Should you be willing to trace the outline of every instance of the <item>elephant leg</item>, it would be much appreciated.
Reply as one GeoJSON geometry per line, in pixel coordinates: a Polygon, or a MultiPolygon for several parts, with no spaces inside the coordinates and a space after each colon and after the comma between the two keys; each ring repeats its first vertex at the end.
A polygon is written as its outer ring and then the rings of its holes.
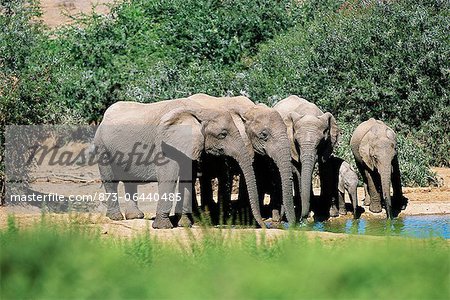
{"type": "Polygon", "coordinates": [[[221,209],[221,220],[222,224],[227,224],[230,216],[231,206],[231,196],[232,182],[233,178],[227,170],[224,176],[219,177],[218,194],[218,200],[219,206],[221,209]]]}
{"type": "Polygon", "coordinates": [[[333,170],[324,163],[319,162],[319,172],[321,189],[320,194],[320,198],[321,202],[319,206],[321,212],[325,207],[328,211],[330,217],[335,217],[339,216],[338,205],[337,184],[337,180],[333,179],[334,174],[333,170]]]}
{"type": "Polygon", "coordinates": [[[183,227],[191,227],[194,223],[192,214],[193,210],[193,202],[196,201],[195,196],[195,179],[196,179],[194,167],[191,161],[184,161],[181,165],[185,167],[180,169],[180,173],[178,187],[178,193],[172,197],[176,204],[175,207],[175,214],[177,218],[178,222],[178,226],[183,227]],[[192,170],[189,168],[186,166],[192,166],[192,170]]]}
{"type": "Polygon", "coordinates": [[[339,191],[338,192],[338,201],[339,211],[339,215],[346,215],[347,213],[347,211],[345,205],[345,192],[339,191]]]}
{"type": "Polygon", "coordinates": [[[112,220],[122,220],[124,219],[122,214],[120,210],[118,199],[118,182],[116,181],[107,181],[103,182],[103,186],[104,185],[107,197],[105,197],[106,199],[106,208],[107,206],[106,216],[112,220]]]}
{"type": "Polygon", "coordinates": [[[329,209],[329,213],[330,217],[335,217],[339,216],[340,209],[338,210],[337,200],[335,196],[332,196],[331,199],[331,204],[329,209]]]}
{"type": "Polygon", "coordinates": [[[353,206],[353,216],[356,220],[357,216],[358,205],[357,194],[357,187],[352,187],[352,188],[348,190],[349,197],[351,202],[353,206]]]}
{"type": "Polygon", "coordinates": [[[175,199],[176,204],[175,209],[175,213],[177,217],[178,221],[178,227],[190,227],[194,224],[194,220],[192,215],[194,198],[192,186],[194,185],[190,182],[180,180],[179,185],[178,197],[178,199],[175,199]]]}
{"type": "Polygon", "coordinates": [[[370,202],[369,209],[371,212],[378,213],[382,211],[381,200],[381,196],[377,188],[374,178],[373,179],[374,174],[368,173],[370,172],[366,170],[368,192],[370,196],[370,202]]]}
{"type": "Polygon", "coordinates": [[[211,180],[212,178],[203,172],[201,177],[200,178],[201,201],[201,206],[202,212],[204,215],[202,216],[208,218],[206,219],[211,219],[211,222],[214,223],[212,219],[213,217],[214,211],[216,210],[214,201],[213,200],[213,192],[211,180]],[[206,215],[208,211],[209,215],[206,215]]]}
{"type": "Polygon", "coordinates": [[[270,198],[271,198],[270,203],[272,221],[275,223],[280,223],[282,219],[282,215],[281,214],[283,205],[282,202],[282,192],[280,188],[277,188],[281,186],[281,182],[276,181],[278,182],[272,186],[271,185],[270,198]]]}
{"type": "Polygon", "coordinates": [[[125,198],[127,202],[127,206],[125,210],[125,218],[128,219],[140,219],[144,218],[144,213],[140,210],[139,210],[137,202],[138,197],[137,188],[137,183],[133,182],[126,182],[124,183],[125,191],[125,198]]]}
{"type": "Polygon", "coordinates": [[[239,225],[249,225],[250,221],[251,220],[252,220],[250,209],[250,205],[249,201],[247,188],[244,177],[240,173],[239,186],[239,198],[237,202],[237,221],[239,225]]]}
{"type": "Polygon", "coordinates": [[[398,158],[396,154],[392,162],[392,169],[393,171],[391,176],[393,192],[393,206],[397,209],[403,210],[405,209],[407,204],[407,200],[403,195],[402,193],[401,178],[399,167],[398,158]]]}
{"type": "Polygon", "coordinates": [[[176,185],[178,180],[179,170],[179,165],[175,161],[171,160],[168,163],[158,169],[158,186],[159,200],[157,204],[157,210],[155,219],[152,225],[153,228],[158,229],[166,229],[173,228],[173,225],[169,219],[169,215],[172,208],[173,202],[170,198],[170,194],[175,193],[176,189],[176,185]]]}
{"type": "Polygon", "coordinates": [[[362,177],[363,181],[365,196],[363,204],[365,206],[369,206],[370,204],[370,195],[368,189],[368,183],[367,185],[368,180],[366,175],[366,171],[364,167],[360,163],[356,162],[356,163],[358,170],[362,177]]]}
{"type": "Polygon", "coordinates": [[[106,194],[104,198],[107,209],[106,213],[106,217],[110,218],[112,220],[123,220],[124,218],[120,210],[118,199],[118,185],[119,181],[115,179],[113,170],[112,165],[106,165],[99,165],[99,172],[101,176],[103,185],[105,189],[106,194]]]}
{"type": "Polygon", "coordinates": [[[365,206],[369,206],[371,201],[370,195],[368,190],[368,186],[367,182],[364,182],[363,187],[364,185],[364,189],[365,195],[364,202],[363,202],[365,206]]]}
{"type": "Polygon", "coordinates": [[[300,179],[301,181],[300,172],[294,165],[293,167],[293,178],[294,198],[294,204],[296,219],[297,221],[300,217],[301,212],[300,210],[301,206],[300,201],[301,203],[300,192],[300,188],[301,186],[300,179]]]}

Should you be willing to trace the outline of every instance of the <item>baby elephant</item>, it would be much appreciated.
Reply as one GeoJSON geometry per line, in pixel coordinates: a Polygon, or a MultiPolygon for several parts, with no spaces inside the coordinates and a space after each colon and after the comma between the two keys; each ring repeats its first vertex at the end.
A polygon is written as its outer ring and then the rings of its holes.
{"type": "Polygon", "coordinates": [[[369,206],[370,211],[377,213],[382,211],[382,206],[384,203],[387,213],[387,217],[391,219],[394,217],[393,213],[405,209],[407,200],[402,194],[401,180],[398,160],[396,135],[393,130],[381,121],[372,118],[358,125],[353,134],[350,143],[356,164],[362,176],[365,187],[365,204],[369,206]],[[391,199],[391,186],[393,190],[393,195],[391,199]]]}
{"type": "Polygon", "coordinates": [[[340,158],[333,155],[324,163],[328,175],[326,179],[321,182],[321,187],[328,189],[331,199],[330,216],[335,217],[339,215],[346,215],[347,211],[345,207],[345,201],[344,196],[346,191],[348,192],[353,208],[353,212],[354,218],[357,218],[357,208],[358,204],[357,195],[357,190],[358,178],[357,174],[347,162],[340,158]]]}

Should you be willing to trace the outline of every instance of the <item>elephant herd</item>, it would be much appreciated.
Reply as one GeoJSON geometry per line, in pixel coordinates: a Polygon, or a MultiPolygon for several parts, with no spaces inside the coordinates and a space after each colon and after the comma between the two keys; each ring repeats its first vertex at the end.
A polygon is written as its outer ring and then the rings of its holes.
{"type": "MultiPolygon", "coordinates": [[[[329,217],[347,213],[343,194],[347,190],[353,206],[353,214],[356,219],[358,203],[356,192],[358,176],[348,163],[332,154],[340,133],[337,122],[331,113],[321,111],[316,105],[296,96],[291,96],[278,102],[272,108],[262,104],[256,104],[246,97],[214,97],[204,94],[196,94],[189,97],[146,104],[131,102],[117,102],[107,109],[95,135],[94,143],[98,153],[114,157],[115,153],[121,153],[129,158],[128,163],[111,160],[107,163],[99,163],[99,170],[106,193],[118,194],[118,182],[123,182],[128,201],[123,216],[118,203],[111,198],[107,199],[107,217],[113,220],[143,218],[144,214],[138,207],[137,188],[139,184],[157,182],[159,198],[153,228],[171,228],[175,226],[190,226],[195,221],[191,214],[207,210],[212,222],[217,224],[224,222],[237,211],[248,209],[258,225],[265,228],[264,219],[271,218],[273,224],[280,224],[285,217],[290,227],[305,220],[311,211],[313,171],[317,161],[321,186],[320,203],[327,203],[329,217]],[[138,147],[142,150],[152,147],[157,156],[150,164],[141,162],[143,154],[137,152],[138,147]],[[239,190],[238,201],[231,201],[233,181],[239,175],[239,190]],[[200,183],[201,204],[198,208],[194,184],[198,177],[200,183]],[[213,200],[213,181],[217,177],[218,193],[218,202],[213,200]],[[270,194],[270,204],[264,205],[264,194],[270,194]],[[175,218],[169,217],[175,203],[175,218]],[[162,197],[175,194],[180,196],[162,197]]],[[[365,193],[364,203],[372,212],[380,212],[384,204],[388,218],[393,218],[395,212],[405,208],[406,201],[402,194],[395,133],[381,121],[370,119],[357,126],[351,140],[351,147],[359,171],[364,181],[365,193]],[[393,196],[389,195],[392,182],[393,196]]]]}

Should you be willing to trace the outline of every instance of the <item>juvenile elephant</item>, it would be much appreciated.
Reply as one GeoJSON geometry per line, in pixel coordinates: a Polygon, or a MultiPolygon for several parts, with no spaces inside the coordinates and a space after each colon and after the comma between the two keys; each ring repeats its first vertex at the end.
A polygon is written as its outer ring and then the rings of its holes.
{"type": "MultiPolygon", "coordinates": [[[[278,102],[274,108],[282,117],[287,127],[287,131],[291,146],[291,155],[294,175],[294,185],[296,197],[300,194],[301,202],[301,208],[300,219],[307,219],[310,209],[312,174],[316,161],[325,162],[330,156],[337,141],[339,130],[335,119],[330,112],[323,113],[316,105],[294,95],[293,95],[278,102]]],[[[319,175],[323,175],[322,165],[319,163],[319,175]]],[[[322,189],[321,194],[329,192],[322,189]]],[[[323,194],[324,198],[328,196],[323,194]]]]}
{"type": "Polygon", "coordinates": [[[393,218],[393,209],[404,209],[406,206],[402,193],[400,174],[397,153],[396,135],[393,130],[381,121],[372,118],[367,121],[363,122],[355,129],[350,142],[351,148],[358,168],[363,178],[365,189],[365,204],[370,205],[369,209],[373,212],[381,212],[382,208],[382,201],[384,202],[388,218],[393,218]],[[393,195],[392,200],[390,193],[391,183],[392,181],[393,195]]]}
{"type": "MultiPolygon", "coordinates": [[[[239,130],[242,137],[245,143],[241,147],[242,151],[247,151],[250,155],[255,155],[254,167],[260,172],[256,173],[260,201],[260,205],[263,201],[265,191],[271,193],[271,205],[272,216],[275,222],[280,221],[280,212],[282,203],[286,211],[286,215],[289,223],[295,224],[295,215],[292,194],[292,182],[291,178],[292,174],[290,160],[290,144],[287,135],[286,125],[277,111],[262,104],[256,105],[249,99],[243,96],[233,97],[214,97],[204,94],[195,94],[188,98],[205,107],[216,107],[231,113],[234,122],[239,130]],[[278,182],[280,186],[276,192],[268,188],[269,183],[263,180],[269,176],[279,178],[278,182]],[[268,174],[272,171],[277,174],[268,174]],[[269,165],[273,167],[269,169],[269,165]]],[[[221,186],[225,190],[224,203],[230,200],[231,177],[224,178],[223,174],[216,174],[210,173],[206,178],[206,182],[210,181],[211,177],[219,177],[219,201],[222,193],[221,186]],[[228,182],[229,184],[222,183],[224,181],[228,182]]],[[[240,190],[240,199],[241,197],[243,188],[241,183],[240,190]]],[[[213,169],[206,166],[205,171],[213,169]]]]}
{"type": "Polygon", "coordinates": [[[345,207],[345,191],[349,193],[350,200],[353,206],[353,214],[354,218],[357,218],[357,208],[358,204],[357,195],[358,175],[346,161],[333,155],[323,164],[327,174],[326,176],[321,176],[321,188],[328,189],[332,196],[330,216],[334,217],[339,215],[346,215],[347,211],[345,207]],[[322,180],[326,178],[329,180],[322,180]]]}
{"type": "MultiPolygon", "coordinates": [[[[264,226],[259,210],[256,183],[252,163],[253,159],[245,152],[241,151],[243,141],[229,113],[212,109],[207,109],[184,99],[178,99],[149,104],[144,104],[132,102],[117,102],[107,109],[95,135],[94,143],[101,153],[108,153],[112,156],[120,152],[130,159],[130,168],[125,164],[114,161],[108,164],[100,163],[99,168],[103,183],[107,193],[117,194],[117,188],[119,180],[124,182],[126,194],[131,196],[124,215],[127,219],[142,218],[143,214],[138,208],[133,196],[137,193],[137,185],[150,182],[158,182],[158,192],[160,196],[174,193],[179,178],[179,191],[182,197],[186,193],[185,203],[190,201],[193,180],[191,170],[192,163],[197,161],[202,153],[206,153],[217,156],[226,156],[233,157],[241,168],[246,181],[252,212],[259,225],[264,226]],[[153,153],[162,154],[153,164],[142,164],[142,156],[136,155],[136,145],[144,149],[155,147],[153,153]]],[[[152,225],[155,228],[173,228],[169,216],[173,202],[160,199],[157,205],[157,211],[155,220],[152,225]]],[[[123,219],[118,203],[109,199],[107,203],[107,216],[115,221],[123,219]]]]}

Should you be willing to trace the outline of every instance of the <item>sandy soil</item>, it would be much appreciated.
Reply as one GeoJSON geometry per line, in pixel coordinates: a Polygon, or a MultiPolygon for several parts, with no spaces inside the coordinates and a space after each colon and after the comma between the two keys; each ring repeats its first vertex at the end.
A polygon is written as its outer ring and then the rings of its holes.
{"type": "Polygon", "coordinates": [[[71,18],[68,16],[73,16],[81,12],[86,13],[90,13],[92,10],[92,5],[95,5],[95,13],[106,13],[110,10],[106,4],[114,2],[113,0],[40,0],[43,14],[42,18],[45,24],[52,28],[62,25],[66,24],[71,23],[71,18]]]}

